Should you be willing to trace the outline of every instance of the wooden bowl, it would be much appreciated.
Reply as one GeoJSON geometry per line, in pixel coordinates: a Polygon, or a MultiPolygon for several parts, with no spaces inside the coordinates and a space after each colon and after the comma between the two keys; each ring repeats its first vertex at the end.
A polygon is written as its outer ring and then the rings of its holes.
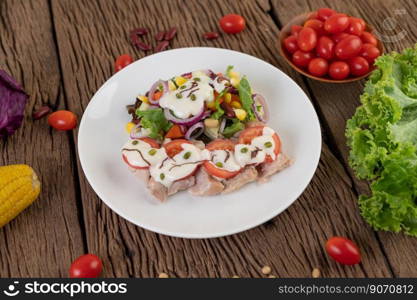
{"type": "MultiPolygon", "coordinates": [[[[318,81],[330,83],[345,83],[357,81],[362,79],[366,77],[377,67],[371,66],[368,73],[358,77],[349,77],[345,79],[341,80],[336,80],[329,77],[317,77],[309,73],[305,70],[297,66],[293,63],[291,59],[291,55],[286,50],[283,42],[285,38],[291,35],[291,25],[298,25],[303,26],[304,23],[309,17],[313,12],[308,12],[295,17],[281,29],[279,36],[279,49],[280,53],[285,59],[289,65],[298,72],[310,78],[314,79],[318,81]]],[[[381,56],[383,53],[383,47],[382,43],[378,40],[377,48],[380,50],[381,56]]],[[[373,32],[373,28],[368,24],[366,24],[366,31],[373,32]]]]}

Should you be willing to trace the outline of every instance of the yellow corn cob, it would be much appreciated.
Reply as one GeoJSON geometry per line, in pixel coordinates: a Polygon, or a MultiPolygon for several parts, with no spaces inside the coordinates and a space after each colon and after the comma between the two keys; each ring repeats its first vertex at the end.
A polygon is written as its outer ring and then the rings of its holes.
{"type": "Polygon", "coordinates": [[[236,101],[232,101],[231,104],[232,107],[235,108],[242,108],[242,104],[241,106],[240,102],[236,101]]]}
{"type": "Polygon", "coordinates": [[[179,86],[183,85],[186,81],[187,83],[187,79],[181,76],[177,76],[175,79],[176,84],[179,86]]]}
{"type": "Polygon", "coordinates": [[[132,129],[135,125],[134,123],[130,122],[129,122],[125,125],[125,129],[127,133],[130,133],[132,129]]]}
{"type": "Polygon", "coordinates": [[[232,97],[231,93],[226,93],[224,99],[225,97],[225,102],[229,104],[231,101],[232,97]]]}
{"type": "Polygon", "coordinates": [[[10,165],[0,167],[0,227],[2,227],[13,219],[36,199],[40,192],[41,184],[34,170],[29,165],[10,165]]]}
{"type": "Polygon", "coordinates": [[[245,110],[241,109],[234,109],[235,114],[238,119],[242,121],[246,118],[247,114],[245,110]]]}
{"type": "Polygon", "coordinates": [[[148,103],[149,103],[148,97],[147,97],[143,95],[139,96],[138,95],[138,99],[143,102],[148,103]]]}

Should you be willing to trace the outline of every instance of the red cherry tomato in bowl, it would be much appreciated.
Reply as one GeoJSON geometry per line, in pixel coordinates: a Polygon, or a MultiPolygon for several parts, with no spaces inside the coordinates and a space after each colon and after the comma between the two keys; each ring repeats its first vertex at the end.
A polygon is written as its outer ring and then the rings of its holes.
{"type": "Polygon", "coordinates": [[[224,32],[230,34],[234,34],[239,33],[245,29],[245,20],[242,16],[235,14],[228,14],[221,18],[219,24],[220,22],[220,26],[224,32]]]}
{"type": "Polygon", "coordinates": [[[351,35],[347,37],[346,37],[336,44],[335,49],[335,55],[340,59],[345,60],[353,57],[358,55],[360,53],[362,46],[362,42],[360,38],[356,36],[352,35],[351,35]]]}
{"type": "Polygon", "coordinates": [[[332,40],[336,43],[338,43],[345,38],[349,36],[350,36],[350,34],[343,32],[335,34],[332,36],[332,40]]]}
{"type": "Polygon", "coordinates": [[[365,29],[365,22],[361,19],[353,17],[350,17],[349,20],[349,26],[346,31],[347,33],[352,34],[357,36],[361,36],[361,35],[365,29]]]}
{"type": "Polygon", "coordinates": [[[102,263],[100,259],[96,255],[92,254],[87,254],[79,257],[71,264],[70,271],[70,278],[97,278],[102,271],[102,263]]]}
{"type": "Polygon", "coordinates": [[[312,50],[316,47],[317,41],[317,34],[315,30],[309,27],[304,27],[299,33],[297,42],[298,44],[299,49],[303,51],[308,52],[312,50]]]}
{"type": "Polygon", "coordinates": [[[313,75],[318,77],[322,77],[327,74],[328,68],[328,61],[322,58],[315,58],[311,60],[308,66],[308,69],[309,73],[313,75]]]}
{"type": "Polygon", "coordinates": [[[124,68],[128,65],[132,63],[133,61],[132,57],[131,56],[127,54],[123,54],[116,59],[114,69],[115,67],[115,72],[117,72],[124,68]]]}
{"type": "Polygon", "coordinates": [[[317,12],[317,18],[322,21],[326,21],[329,17],[337,13],[336,12],[336,11],[332,9],[328,8],[319,8],[317,12]]]}
{"type": "Polygon", "coordinates": [[[312,20],[308,20],[304,23],[304,27],[309,27],[313,29],[314,29],[318,36],[324,35],[326,33],[324,29],[324,24],[322,21],[315,19],[310,19],[312,20]]]}
{"type": "Polygon", "coordinates": [[[324,25],[324,29],[328,32],[332,34],[334,34],[339,33],[344,31],[348,28],[349,24],[349,17],[344,14],[338,13],[331,16],[325,21],[324,25]]]}
{"type": "Polygon", "coordinates": [[[362,76],[368,73],[369,71],[369,64],[367,60],[364,58],[359,56],[353,58],[348,61],[350,67],[350,71],[352,75],[357,76],[362,76]]]}
{"type": "Polygon", "coordinates": [[[298,50],[293,54],[292,59],[293,63],[297,66],[302,68],[307,67],[309,63],[314,57],[314,55],[310,52],[305,52],[298,50]]]}
{"type": "Polygon", "coordinates": [[[335,42],[330,38],[326,36],[321,36],[318,41],[316,49],[316,53],[318,57],[321,57],[327,60],[329,60],[333,58],[334,54],[334,50],[335,42]]]}
{"type": "Polygon", "coordinates": [[[77,118],[75,114],[69,111],[65,110],[62,110],[54,112],[48,116],[48,124],[52,127],[60,131],[64,131],[73,129],[76,127],[77,123],[77,118]]]}
{"type": "Polygon", "coordinates": [[[381,54],[379,49],[373,45],[369,43],[365,43],[362,47],[361,53],[360,55],[366,59],[370,64],[373,64],[376,58],[380,56],[380,54],[381,54]]]}
{"type": "Polygon", "coordinates": [[[335,61],[331,63],[329,67],[329,76],[333,79],[338,80],[342,80],[348,77],[350,72],[350,70],[349,66],[346,62],[342,61],[335,61]]]}
{"type": "Polygon", "coordinates": [[[352,241],[346,238],[342,237],[331,237],[327,242],[325,247],[328,255],[338,262],[345,265],[352,265],[360,263],[361,257],[360,251],[356,244],[352,241]]]}
{"type": "Polygon", "coordinates": [[[366,31],[362,33],[361,38],[364,44],[365,43],[369,43],[375,46],[377,46],[377,40],[375,36],[371,33],[366,31]]]}
{"type": "Polygon", "coordinates": [[[303,27],[299,25],[292,25],[291,28],[291,35],[295,36],[296,38],[303,27]]]}
{"type": "Polygon", "coordinates": [[[298,50],[297,39],[298,38],[293,35],[290,36],[284,39],[284,45],[287,51],[292,54],[298,50]]]}

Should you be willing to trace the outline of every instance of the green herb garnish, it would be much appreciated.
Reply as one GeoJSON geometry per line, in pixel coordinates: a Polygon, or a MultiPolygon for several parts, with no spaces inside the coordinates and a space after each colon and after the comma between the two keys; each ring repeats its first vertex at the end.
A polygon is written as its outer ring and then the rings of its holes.
{"type": "Polygon", "coordinates": [[[183,156],[184,159],[189,159],[191,155],[191,152],[186,152],[183,156]]]}
{"type": "Polygon", "coordinates": [[[157,152],[156,149],[150,149],[148,153],[150,154],[148,155],[154,156],[156,153],[157,152]]]}
{"type": "Polygon", "coordinates": [[[136,110],[136,114],[141,120],[141,125],[142,127],[150,130],[149,137],[160,140],[164,139],[163,138],[163,133],[167,131],[171,128],[173,124],[166,119],[163,111],[160,107],[156,109],[151,109],[144,111],[136,110]]]}
{"type": "Polygon", "coordinates": [[[265,143],[264,142],[264,146],[267,148],[271,148],[272,147],[272,143],[269,141],[265,143]]]}
{"type": "Polygon", "coordinates": [[[132,141],[133,146],[134,145],[137,145],[139,142],[136,140],[132,141]]]}
{"type": "Polygon", "coordinates": [[[251,87],[245,75],[240,81],[239,88],[238,86],[239,96],[242,104],[242,108],[247,112],[247,117],[245,118],[249,121],[257,119],[256,118],[254,113],[252,109],[253,99],[252,100],[251,87]]]}
{"type": "Polygon", "coordinates": [[[248,152],[248,148],[245,147],[240,150],[242,154],[243,153],[247,153],[248,152]]]}
{"type": "Polygon", "coordinates": [[[215,165],[220,168],[224,167],[223,166],[223,163],[221,162],[217,162],[215,165]]]}
{"type": "Polygon", "coordinates": [[[194,94],[193,93],[190,97],[191,100],[194,101],[196,100],[196,95],[194,94]]]}
{"type": "Polygon", "coordinates": [[[163,180],[165,179],[165,174],[163,173],[160,174],[160,179],[163,180]]]}

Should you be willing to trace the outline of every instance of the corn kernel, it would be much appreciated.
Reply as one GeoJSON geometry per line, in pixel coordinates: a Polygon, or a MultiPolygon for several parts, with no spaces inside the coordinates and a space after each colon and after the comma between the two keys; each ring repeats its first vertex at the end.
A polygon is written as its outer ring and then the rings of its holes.
{"type": "Polygon", "coordinates": [[[231,106],[234,108],[238,108],[236,109],[242,108],[242,106],[240,102],[236,101],[232,101],[231,104],[231,106]]]}
{"type": "Polygon", "coordinates": [[[135,125],[134,123],[130,122],[129,122],[125,125],[125,129],[127,133],[130,133],[132,129],[135,125]]]}
{"type": "Polygon", "coordinates": [[[238,79],[240,78],[240,74],[238,72],[234,71],[230,71],[229,74],[230,78],[234,78],[238,79]]]}
{"type": "Polygon", "coordinates": [[[151,105],[145,102],[142,102],[138,109],[140,110],[138,111],[144,111],[148,110],[148,109],[150,106],[151,105]]]}
{"type": "Polygon", "coordinates": [[[231,81],[230,81],[232,85],[232,86],[237,88],[240,82],[240,79],[235,78],[231,78],[231,81]]]}
{"type": "Polygon", "coordinates": [[[224,99],[225,97],[225,102],[229,104],[231,101],[232,97],[231,93],[226,93],[224,99]]]}
{"type": "Polygon", "coordinates": [[[179,76],[175,78],[175,83],[176,81],[177,86],[180,86],[187,82],[187,79],[181,76],[179,76]]]}
{"type": "Polygon", "coordinates": [[[210,101],[212,102],[208,102],[207,105],[208,108],[213,109],[215,108],[215,101],[210,101]]]}
{"type": "Polygon", "coordinates": [[[215,119],[208,118],[204,120],[204,125],[207,127],[211,128],[215,128],[219,126],[219,121],[215,119]]]}
{"type": "Polygon", "coordinates": [[[138,99],[143,102],[148,103],[149,103],[149,101],[148,97],[147,97],[143,95],[139,96],[138,95],[138,99]]]}
{"type": "Polygon", "coordinates": [[[175,84],[170,80],[168,83],[169,89],[170,90],[172,91],[177,89],[175,84]]]}
{"type": "Polygon", "coordinates": [[[245,110],[238,108],[240,109],[234,109],[235,114],[238,119],[242,121],[246,118],[247,114],[245,110]]]}

